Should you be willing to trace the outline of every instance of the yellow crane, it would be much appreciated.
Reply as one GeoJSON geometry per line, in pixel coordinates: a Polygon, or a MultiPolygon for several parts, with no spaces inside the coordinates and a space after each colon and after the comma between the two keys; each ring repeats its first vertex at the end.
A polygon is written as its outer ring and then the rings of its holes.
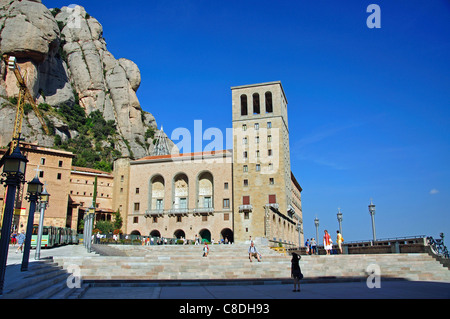
{"type": "Polygon", "coordinates": [[[9,154],[13,151],[19,142],[19,140],[22,128],[22,124],[24,112],[24,106],[27,101],[31,105],[45,132],[48,136],[50,134],[49,130],[37,106],[35,101],[26,84],[26,73],[22,75],[19,67],[14,56],[9,56],[5,54],[3,58],[7,64],[9,70],[13,71],[17,80],[17,85],[19,88],[19,95],[17,101],[17,106],[14,125],[14,129],[11,144],[10,142],[9,154]]]}

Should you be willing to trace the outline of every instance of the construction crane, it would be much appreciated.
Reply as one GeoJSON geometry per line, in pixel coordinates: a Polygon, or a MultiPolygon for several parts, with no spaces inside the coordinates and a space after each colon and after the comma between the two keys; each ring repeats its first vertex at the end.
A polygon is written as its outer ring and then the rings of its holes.
{"type": "Polygon", "coordinates": [[[34,111],[37,117],[40,122],[43,129],[48,136],[50,134],[49,130],[38,108],[35,101],[26,84],[26,71],[23,76],[20,71],[20,68],[16,62],[16,58],[13,56],[9,56],[5,54],[3,57],[8,66],[8,69],[13,71],[17,80],[17,85],[19,89],[19,95],[17,101],[17,106],[14,125],[14,129],[12,139],[10,143],[9,150],[10,155],[18,144],[22,128],[22,124],[24,112],[24,106],[27,101],[30,104],[34,111]]]}

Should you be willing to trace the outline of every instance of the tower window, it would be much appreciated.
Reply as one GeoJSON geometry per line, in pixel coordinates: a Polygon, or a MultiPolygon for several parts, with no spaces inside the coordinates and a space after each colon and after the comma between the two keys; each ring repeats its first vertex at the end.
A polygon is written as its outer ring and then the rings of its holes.
{"type": "Polygon", "coordinates": [[[272,93],[269,91],[265,93],[265,101],[266,113],[272,113],[273,111],[272,97],[272,93]]]}
{"type": "Polygon", "coordinates": [[[241,115],[248,115],[248,108],[247,101],[247,97],[244,93],[240,98],[241,102],[241,115]]]}
{"type": "Polygon", "coordinates": [[[253,114],[260,114],[260,100],[259,95],[258,93],[254,93],[253,96],[253,114]]]}

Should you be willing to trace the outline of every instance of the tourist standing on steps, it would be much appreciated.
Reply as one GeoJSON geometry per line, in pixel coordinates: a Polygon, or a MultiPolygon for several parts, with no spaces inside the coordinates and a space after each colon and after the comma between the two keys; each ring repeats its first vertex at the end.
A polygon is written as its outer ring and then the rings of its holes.
{"type": "Polygon", "coordinates": [[[344,253],[342,251],[342,245],[341,245],[344,240],[342,236],[339,231],[338,229],[337,234],[337,242],[340,253],[340,254],[344,253]]]}
{"type": "Polygon", "coordinates": [[[326,255],[330,255],[330,252],[332,248],[332,242],[331,237],[326,229],[324,232],[325,234],[323,238],[324,247],[326,251],[326,255]]]}
{"type": "Polygon", "coordinates": [[[310,246],[311,244],[311,250],[312,254],[316,254],[316,241],[313,237],[311,240],[310,246]]]}
{"type": "Polygon", "coordinates": [[[309,239],[306,239],[305,245],[306,249],[306,254],[310,254],[310,244],[309,239]]]}
{"type": "Polygon", "coordinates": [[[248,251],[249,255],[250,262],[252,262],[252,257],[256,257],[259,263],[260,261],[261,263],[260,256],[261,256],[257,250],[252,240],[248,251]]]}
{"type": "Polygon", "coordinates": [[[293,292],[300,292],[300,281],[303,277],[299,264],[299,260],[301,259],[301,256],[297,255],[296,253],[292,253],[291,266],[291,276],[294,280],[294,288],[293,292]]]}

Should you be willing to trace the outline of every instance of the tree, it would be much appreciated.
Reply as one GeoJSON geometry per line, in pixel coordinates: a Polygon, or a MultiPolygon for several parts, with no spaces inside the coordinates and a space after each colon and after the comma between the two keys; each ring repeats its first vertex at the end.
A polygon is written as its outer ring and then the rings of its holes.
{"type": "Polygon", "coordinates": [[[123,220],[120,213],[120,210],[118,209],[115,214],[114,228],[117,229],[121,229],[123,224],[123,220]]]}

